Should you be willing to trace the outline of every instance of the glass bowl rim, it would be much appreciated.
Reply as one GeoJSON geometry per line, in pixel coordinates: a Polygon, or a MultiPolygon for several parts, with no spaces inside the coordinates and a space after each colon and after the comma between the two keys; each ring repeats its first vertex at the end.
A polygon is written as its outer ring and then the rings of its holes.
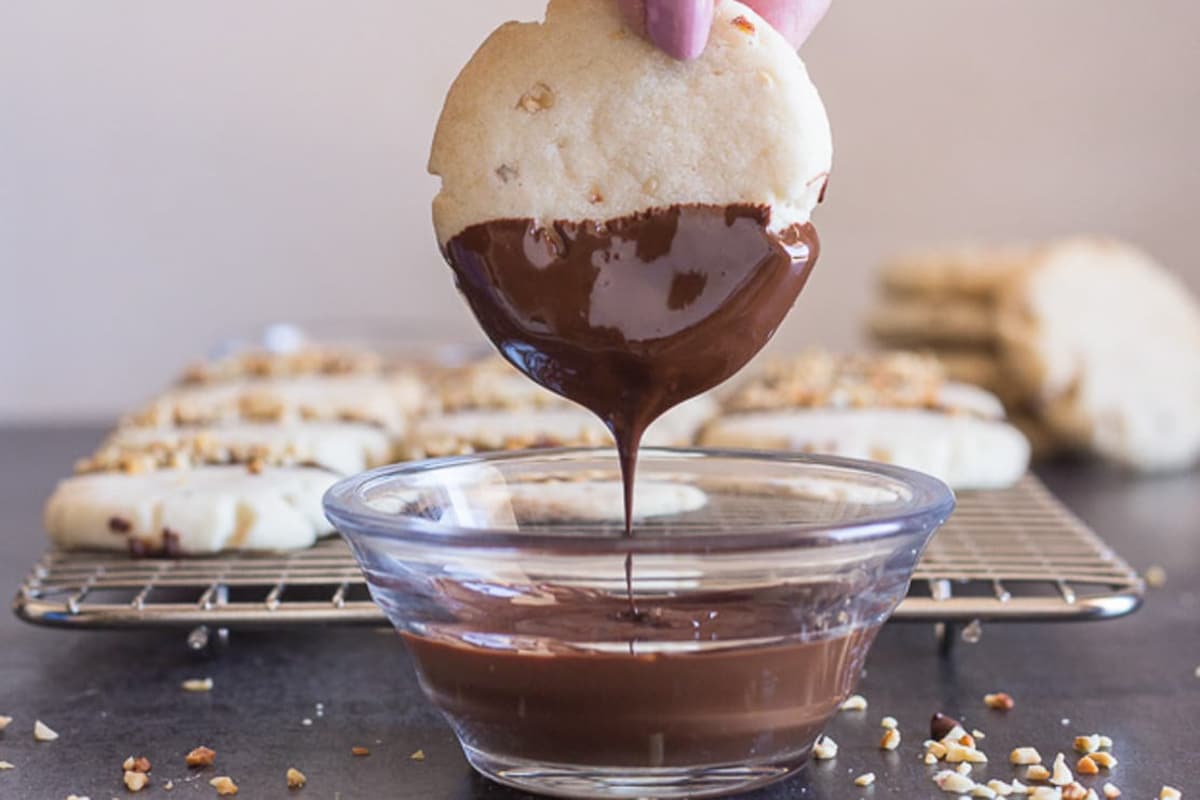
{"type": "Polygon", "coordinates": [[[367,489],[387,482],[470,465],[610,456],[615,460],[613,447],[575,447],[481,453],[391,464],[341,479],[325,492],[322,503],[325,515],[343,537],[387,540],[450,549],[491,549],[598,554],[613,553],[707,553],[789,548],[817,548],[858,543],[932,531],[945,522],[956,506],[954,491],[937,477],[899,466],[856,459],[785,452],[713,448],[642,448],[641,455],[676,459],[713,458],[795,465],[802,468],[856,473],[889,479],[911,490],[909,500],[880,505],[887,511],[846,521],[800,522],[780,521],[751,526],[752,532],[723,537],[710,532],[656,537],[638,537],[636,523],[633,537],[586,533],[566,536],[543,530],[537,532],[455,526],[371,508],[362,495],[367,489]]]}

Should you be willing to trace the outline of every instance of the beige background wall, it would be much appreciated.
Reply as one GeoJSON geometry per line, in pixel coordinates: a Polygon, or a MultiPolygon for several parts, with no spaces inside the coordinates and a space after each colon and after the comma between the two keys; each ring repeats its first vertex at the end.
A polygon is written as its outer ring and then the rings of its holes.
{"type": "MultiPolygon", "coordinates": [[[[264,319],[435,316],[466,333],[472,330],[435,251],[426,205],[434,187],[423,171],[428,142],[446,84],[487,30],[506,17],[536,15],[542,0],[173,0],[0,0],[0,420],[108,415],[151,391],[185,359],[222,337],[264,319]]],[[[886,251],[932,240],[1040,236],[1067,231],[1109,231],[1142,242],[1200,288],[1195,248],[1200,177],[1196,153],[1200,135],[1200,4],[1183,0],[835,0],[834,11],[805,51],[834,121],[837,156],[828,201],[817,217],[827,255],[782,336],[784,343],[853,343],[870,289],[872,268],[886,251]]]]}

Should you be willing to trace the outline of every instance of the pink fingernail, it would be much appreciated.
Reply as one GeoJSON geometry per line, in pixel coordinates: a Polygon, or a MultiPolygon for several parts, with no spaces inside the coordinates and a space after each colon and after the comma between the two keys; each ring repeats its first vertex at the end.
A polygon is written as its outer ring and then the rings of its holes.
{"type": "Polygon", "coordinates": [[[646,30],[649,37],[656,45],[673,57],[682,60],[689,60],[699,57],[706,46],[714,15],[714,0],[646,0],[646,30]]]}

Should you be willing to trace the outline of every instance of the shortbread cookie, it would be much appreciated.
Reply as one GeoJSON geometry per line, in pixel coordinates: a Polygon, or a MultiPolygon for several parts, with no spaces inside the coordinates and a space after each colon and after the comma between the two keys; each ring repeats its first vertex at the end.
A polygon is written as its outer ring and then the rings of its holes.
{"type": "Polygon", "coordinates": [[[199,429],[187,428],[168,429],[129,427],[117,429],[93,455],[77,464],[77,472],[117,471],[142,472],[154,469],[227,464],[256,464],[274,466],[315,466],[346,475],[391,462],[395,454],[393,439],[386,430],[370,425],[330,422],[292,422],[277,425],[253,423],[229,423],[199,429]]]}
{"type": "Polygon", "coordinates": [[[383,369],[384,362],[379,354],[364,349],[307,346],[285,352],[277,352],[261,349],[244,350],[225,357],[198,362],[190,366],[179,379],[182,385],[208,384],[247,379],[275,379],[314,375],[364,375],[379,374],[383,369]]]}
{"type": "Polygon", "coordinates": [[[436,386],[437,403],[443,413],[450,414],[468,410],[535,409],[548,408],[552,409],[575,408],[574,404],[535,383],[499,356],[492,356],[456,369],[444,371],[436,386]]]}
{"type": "MultiPolygon", "coordinates": [[[[565,481],[531,484],[515,484],[506,489],[514,517],[523,524],[561,522],[598,522],[619,523],[624,521],[623,484],[618,480],[578,482],[565,481]]],[[[635,482],[633,512],[634,519],[642,520],[687,513],[704,507],[708,501],[705,492],[695,486],[651,480],[635,482]]]]}
{"type": "Polygon", "coordinates": [[[869,320],[870,331],[879,342],[887,346],[925,346],[942,344],[971,347],[984,347],[994,344],[997,333],[993,304],[970,298],[960,298],[949,302],[923,298],[905,297],[901,298],[886,298],[876,307],[869,320]]]}
{"type": "Polygon", "coordinates": [[[126,426],[163,427],[241,422],[274,423],[278,424],[302,421],[342,421],[374,424],[396,433],[404,430],[411,415],[423,407],[427,399],[427,389],[421,380],[412,374],[387,375],[304,376],[267,381],[242,380],[180,388],[168,392],[123,421],[126,426]]]}
{"type": "MultiPolygon", "coordinates": [[[[427,416],[416,421],[407,439],[407,456],[414,459],[483,452],[554,447],[585,447],[610,446],[613,441],[611,434],[594,414],[574,405],[566,407],[510,409],[501,408],[467,409],[453,413],[427,416]]],[[[700,428],[716,413],[716,402],[707,394],[685,402],[668,412],[648,428],[642,442],[643,447],[680,447],[692,445],[700,428]]]]}
{"type": "Polygon", "coordinates": [[[44,514],[45,527],[52,541],[61,548],[129,551],[133,555],[185,556],[244,550],[288,550],[308,547],[332,530],[322,513],[322,494],[338,479],[332,472],[313,468],[267,468],[255,473],[245,466],[216,466],[182,470],[161,470],[142,474],[100,473],[74,476],[61,482],[47,502],[44,514]]]}
{"type": "Polygon", "coordinates": [[[1032,249],[1024,245],[1002,246],[965,245],[915,252],[899,256],[883,266],[880,278],[883,289],[891,297],[901,297],[931,302],[965,300],[986,303],[993,302],[1008,283],[1028,262],[1032,249]]]}
{"type": "Polygon", "coordinates": [[[768,231],[777,232],[807,221],[823,190],[830,167],[832,148],[826,112],[794,48],[748,7],[732,0],[719,4],[708,47],[698,60],[675,62],[628,29],[613,2],[590,0],[550,0],[544,23],[507,23],[492,34],[462,71],[450,91],[436,131],[429,168],[442,182],[434,204],[434,223],[442,246],[471,226],[499,219],[528,219],[544,222],[616,219],[666,205],[761,205],[769,209],[768,231]]]}
{"type": "Polygon", "coordinates": [[[1134,469],[1150,471],[1186,468],[1200,460],[1200,305],[1180,281],[1144,253],[1121,242],[1076,238],[1043,246],[1002,298],[999,315],[1006,362],[1029,390],[1054,434],[1134,469]]]}
{"type": "Polygon", "coordinates": [[[707,426],[699,439],[704,446],[794,451],[851,457],[892,463],[930,473],[961,489],[1000,488],[1014,484],[1027,470],[1031,448],[1021,433],[1004,421],[1004,409],[997,398],[979,387],[945,381],[940,365],[932,356],[902,353],[862,356],[838,356],[812,351],[794,360],[776,362],[730,397],[725,414],[707,426]]]}

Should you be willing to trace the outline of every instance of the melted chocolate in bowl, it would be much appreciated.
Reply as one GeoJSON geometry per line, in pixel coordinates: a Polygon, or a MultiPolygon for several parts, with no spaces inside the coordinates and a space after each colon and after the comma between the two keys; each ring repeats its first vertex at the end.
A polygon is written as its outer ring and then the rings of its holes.
{"type": "Polygon", "coordinates": [[[812,225],[794,225],[778,235],[768,232],[770,209],[751,205],[678,205],[602,222],[555,222],[547,226],[528,219],[501,219],[471,226],[445,244],[444,255],[456,274],[457,283],[486,334],[511,363],[542,386],[588,408],[603,420],[616,439],[625,487],[626,533],[631,535],[632,489],[639,443],[646,428],[666,410],[730,378],[764,347],[796,300],[818,255],[818,238],[812,225]]]}

